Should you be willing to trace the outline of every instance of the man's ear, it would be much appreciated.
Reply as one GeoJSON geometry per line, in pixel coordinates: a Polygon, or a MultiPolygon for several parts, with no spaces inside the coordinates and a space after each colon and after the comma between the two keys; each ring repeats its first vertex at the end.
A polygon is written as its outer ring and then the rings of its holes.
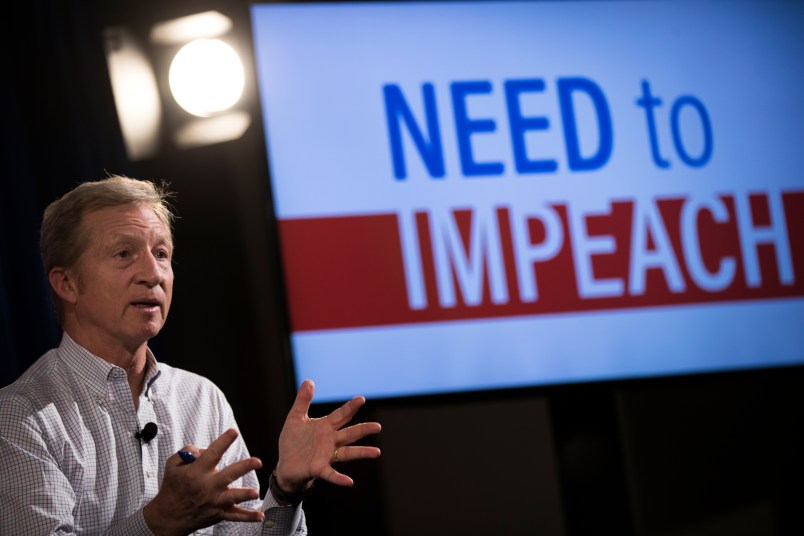
{"type": "Polygon", "coordinates": [[[72,271],[61,267],[53,267],[48,274],[49,281],[52,288],[56,294],[62,301],[70,303],[76,303],[78,296],[77,280],[72,271]]]}

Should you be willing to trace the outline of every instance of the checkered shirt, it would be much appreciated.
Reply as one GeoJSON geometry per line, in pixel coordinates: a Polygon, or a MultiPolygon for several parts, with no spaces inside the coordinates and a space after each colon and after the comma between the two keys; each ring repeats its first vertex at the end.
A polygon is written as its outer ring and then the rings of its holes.
{"type": "MultiPolygon", "coordinates": [[[[12,384],[0,390],[0,535],[88,534],[151,535],[143,517],[143,507],[155,496],[163,479],[166,460],[187,444],[206,447],[229,427],[237,428],[232,410],[221,391],[211,382],[201,376],[157,362],[150,351],[148,372],[137,410],[134,406],[125,371],[88,352],[65,334],[59,347],[46,353],[12,384]],[[152,440],[142,443],[134,434],[150,421],[158,424],[158,433],[152,440]]],[[[258,499],[241,505],[266,511],[266,523],[222,522],[194,534],[294,534],[300,536],[308,533],[302,507],[280,506],[269,491],[261,505],[258,499]]],[[[250,456],[240,436],[221,459],[221,467],[250,456]]],[[[259,488],[253,471],[231,485],[259,488]]]]}

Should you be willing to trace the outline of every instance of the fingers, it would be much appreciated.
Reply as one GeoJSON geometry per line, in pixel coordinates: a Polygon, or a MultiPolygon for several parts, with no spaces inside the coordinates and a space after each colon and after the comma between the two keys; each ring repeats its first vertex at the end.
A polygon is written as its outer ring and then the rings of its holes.
{"type": "MultiPolygon", "coordinates": [[[[166,467],[184,465],[188,464],[181,457],[178,453],[176,453],[168,458],[166,462],[166,467]]],[[[191,453],[196,459],[200,456],[204,449],[199,449],[193,445],[186,445],[179,450],[191,453]]]]}
{"type": "MultiPolygon", "coordinates": [[[[295,398],[294,403],[289,412],[288,418],[304,418],[308,416],[309,410],[313,399],[315,386],[313,381],[308,379],[303,381],[295,398]]],[[[357,396],[352,399],[331,413],[328,418],[336,429],[340,428],[349,422],[361,407],[365,404],[366,400],[364,396],[357,396]]]]}
{"type": "MultiPolygon", "coordinates": [[[[238,432],[234,429],[228,429],[220,436],[206,449],[200,449],[192,445],[187,445],[180,450],[192,453],[196,457],[195,468],[215,473],[215,482],[218,487],[226,488],[232,483],[252,471],[256,471],[262,467],[261,459],[254,457],[246,458],[233,463],[223,468],[219,471],[215,470],[225,452],[238,437],[238,432]]],[[[169,465],[186,465],[188,462],[182,460],[178,452],[168,459],[169,465]]]]}
{"type": "Polygon", "coordinates": [[[217,476],[218,485],[227,486],[237,480],[252,471],[258,470],[262,467],[262,463],[260,459],[255,457],[251,457],[233,463],[227,466],[220,471],[217,476]]]}
{"type": "Polygon", "coordinates": [[[219,463],[224,453],[232,444],[238,436],[237,430],[230,428],[209,445],[197,458],[197,463],[208,469],[216,467],[219,463]]]}
{"type": "Polygon", "coordinates": [[[226,509],[220,519],[226,521],[249,522],[264,522],[264,513],[258,510],[253,510],[234,505],[227,509],[226,509]]]}
{"type": "Polygon", "coordinates": [[[336,449],[332,462],[334,463],[343,462],[347,462],[362,459],[374,459],[380,457],[381,453],[380,449],[376,447],[364,446],[344,446],[336,449]]]}
{"type": "Polygon", "coordinates": [[[259,498],[258,490],[251,488],[234,488],[228,490],[220,496],[220,511],[219,519],[226,521],[251,522],[260,522],[264,521],[264,515],[262,511],[243,507],[238,505],[238,503],[259,498]]]}
{"type": "Polygon", "coordinates": [[[336,441],[338,445],[347,445],[355,442],[369,435],[381,433],[381,425],[376,422],[367,422],[365,423],[360,423],[338,431],[336,441]]]}
{"type": "Polygon", "coordinates": [[[331,468],[331,470],[327,472],[328,473],[321,478],[335,485],[346,487],[351,487],[355,484],[352,478],[331,468]]]}
{"type": "Polygon", "coordinates": [[[328,418],[336,429],[340,428],[351,421],[351,420],[360,408],[365,404],[366,400],[363,396],[357,396],[352,399],[341,406],[330,414],[328,418]]]}
{"type": "Polygon", "coordinates": [[[229,488],[219,495],[221,504],[228,504],[235,506],[240,503],[257,499],[259,499],[259,492],[254,488],[229,488]]]}

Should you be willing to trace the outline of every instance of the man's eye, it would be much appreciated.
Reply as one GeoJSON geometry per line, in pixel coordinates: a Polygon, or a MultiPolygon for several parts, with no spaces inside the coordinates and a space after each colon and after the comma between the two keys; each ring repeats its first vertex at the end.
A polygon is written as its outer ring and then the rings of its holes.
{"type": "Polygon", "coordinates": [[[122,259],[126,259],[130,257],[130,252],[126,250],[122,250],[115,254],[115,256],[122,259]]]}
{"type": "Polygon", "coordinates": [[[169,253],[165,250],[160,250],[156,251],[155,256],[159,259],[169,259],[169,253]]]}

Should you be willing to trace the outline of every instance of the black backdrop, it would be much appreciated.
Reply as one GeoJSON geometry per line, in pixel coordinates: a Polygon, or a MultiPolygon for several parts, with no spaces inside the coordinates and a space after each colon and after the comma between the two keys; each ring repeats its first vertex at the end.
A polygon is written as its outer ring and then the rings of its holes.
{"type": "MultiPolygon", "coordinates": [[[[801,368],[728,374],[370,402],[361,418],[381,420],[385,430],[374,442],[384,449],[379,462],[361,462],[346,469],[357,479],[356,488],[338,491],[322,483],[306,506],[311,531],[318,534],[681,534],[804,534],[801,451],[804,446],[804,393],[801,368]]],[[[30,0],[13,5],[4,25],[2,98],[4,103],[0,227],[0,386],[9,383],[60,338],[38,254],[38,226],[44,206],[79,182],[114,173],[171,182],[177,209],[174,305],[167,325],[153,345],[159,359],[210,377],[227,393],[251,451],[271,466],[276,456],[276,437],[293,396],[279,264],[259,117],[241,140],[187,151],[167,147],[154,158],[132,163],[126,156],[106,71],[101,31],[112,24],[138,27],[171,17],[215,8],[234,18],[237,31],[249,34],[247,1],[30,0]]],[[[254,101],[253,81],[245,96],[254,101]]]]}

